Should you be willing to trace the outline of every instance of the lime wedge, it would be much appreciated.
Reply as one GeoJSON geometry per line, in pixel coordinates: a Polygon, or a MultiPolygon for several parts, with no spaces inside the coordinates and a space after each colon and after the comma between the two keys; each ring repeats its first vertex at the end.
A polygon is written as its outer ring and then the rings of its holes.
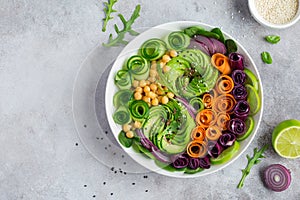
{"type": "Polygon", "coordinates": [[[247,98],[247,102],[249,103],[250,107],[250,113],[248,114],[252,115],[256,114],[259,110],[261,106],[261,101],[259,96],[257,92],[254,87],[249,84],[246,84],[245,86],[247,90],[248,95],[247,98]]]}
{"type": "Polygon", "coordinates": [[[212,158],[210,159],[211,163],[212,164],[216,164],[216,165],[224,163],[230,160],[238,151],[240,146],[238,142],[236,141],[235,141],[233,146],[230,147],[226,149],[216,158],[212,158]]]}
{"type": "Polygon", "coordinates": [[[259,89],[259,85],[258,82],[259,82],[257,78],[252,71],[247,68],[244,68],[244,73],[245,73],[247,77],[246,78],[245,84],[250,84],[258,93],[259,89]]]}
{"type": "Polygon", "coordinates": [[[281,157],[294,159],[300,157],[300,121],[293,119],[289,119],[291,120],[287,120],[283,121],[277,125],[273,131],[272,136],[272,144],[274,149],[281,157]]]}
{"type": "Polygon", "coordinates": [[[252,116],[248,116],[248,117],[245,121],[245,122],[247,129],[246,133],[242,135],[237,137],[237,141],[241,141],[247,139],[245,138],[249,138],[247,137],[252,133],[254,126],[255,122],[254,124],[254,120],[252,116]]]}

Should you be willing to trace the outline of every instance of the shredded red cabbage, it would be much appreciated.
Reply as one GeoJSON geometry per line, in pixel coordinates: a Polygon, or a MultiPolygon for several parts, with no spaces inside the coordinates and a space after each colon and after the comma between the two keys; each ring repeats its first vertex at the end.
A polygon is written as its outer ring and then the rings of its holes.
{"type": "Polygon", "coordinates": [[[223,148],[219,143],[215,143],[215,146],[211,149],[208,151],[208,153],[211,157],[216,158],[218,157],[223,150],[223,148]]]}
{"type": "Polygon", "coordinates": [[[231,76],[233,80],[235,85],[243,85],[245,83],[246,79],[246,75],[243,70],[234,70],[231,75],[231,76]]]}
{"type": "Polygon", "coordinates": [[[250,107],[249,103],[245,100],[241,100],[237,102],[234,108],[234,114],[236,117],[241,119],[244,120],[248,117],[250,111],[250,107]]]}
{"type": "Polygon", "coordinates": [[[210,160],[208,156],[205,157],[198,160],[200,161],[199,165],[200,167],[205,169],[209,169],[211,165],[210,160]]]}
{"type": "Polygon", "coordinates": [[[234,87],[232,91],[232,94],[236,100],[245,100],[247,98],[248,94],[246,88],[242,85],[238,85],[234,87]]]}
{"type": "Polygon", "coordinates": [[[235,53],[230,53],[229,55],[229,59],[230,65],[233,69],[237,69],[242,70],[244,69],[244,60],[243,55],[242,55],[238,53],[234,52],[235,53]]]}
{"type": "Polygon", "coordinates": [[[234,134],[228,133],[224,133],[220,136],[219,141],[219,142],[223,147],[227,147],[232,146],[236,139],[236,136],[234,134]]]}
{"type": "Polygon", "coordinates": [[[246,131],[246,125],[244,121],[238,118],[234,118],[230,120],[227,125],[227,129],[234,134],[239,135],[243,135],[246,131]]]}

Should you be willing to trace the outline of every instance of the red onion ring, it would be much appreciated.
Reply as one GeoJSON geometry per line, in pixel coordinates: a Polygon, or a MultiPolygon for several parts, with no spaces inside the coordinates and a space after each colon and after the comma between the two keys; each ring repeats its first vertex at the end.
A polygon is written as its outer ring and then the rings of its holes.
{"type": "Polygon", "coordinates": [[[285,167],[283,165],[277,164],[273,164],[266,168],[264,172],[264,182],[267,188],[268,188],[274,191],[279,192],[286,190],[289,186],[291,182],[291,174],[289,170],[285,167]]]}

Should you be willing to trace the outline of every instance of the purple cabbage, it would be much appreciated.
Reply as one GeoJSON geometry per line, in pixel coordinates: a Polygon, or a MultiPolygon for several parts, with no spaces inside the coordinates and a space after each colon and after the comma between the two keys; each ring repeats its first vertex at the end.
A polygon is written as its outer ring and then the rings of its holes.
{"type": "Polygon", "coordinates": [[[243,55],[242,55],[238,53],[234,52],[235,53],[230,53],[229,56],[229,62],[232,69],[236,69],[243,70],[244,68],[244,60],[243,55]]]}
{"type": "Polygon", "coordinates": [[[208,153],[211,157],[215,158],[218,157],[223,150],[223,148],[219,143],[215,143],[215,146],[208,151],[208,153]]]}
{"type": "Polygon", "coordinates": [[[234,114],[236,117],[241,119],[244,120],[248,117],[250,111],[250,107],[249,103],[245,100],[241,100],[237,102],[234,108],[234,114]]]}
{"type": "Polygon", "coordinates": [[[198,160],[200,161],[199,165],[200,167],[205,169],[209,169],[211,165],[210,160],[208,156],[205,157],[198,160]]]}
{"type": "Polygon", "coordinates": [[[224,133],[220,136],[219,141],[219,142],[223,147],[227,147],[232,146],[236,139],[236,136],[234,134],[228,133],[224,133]]]}
{"type": "Polygon", "coordinates": [[[227,125],[227,129],[231,132],[236,135],[243,135],[246,131],[246,125],[244,121],[238,118],[234,118],[230,120],[227,125]]]}
{"type": "Polygon", "coordinates": [[[242,85],[238,85],[234,87],[232,91],[232,94],[236,100],[244,100],[246,99],[248,94],[246,88],[242,85]]]}
{"type": "Polygon", "coordinates": [[[173,167],[179,169],[183,168],[188,166],[189,162],[189,158],[184,155],[180,155],[176,157],[178,158],[172,162],[173,167]]]}
{"type": "Polygon", "coordinates": [[[192,169],[196,169],[200,167],[200,159],[198,158],[189,158],[189,162],[188,167],[192,169]]]}
{"type": "Polygon", "coordinates": [[[231,76],[233,80],[235,85],[244,85],[244,84],[246,80],[246,75],[243,70],[234,70],[231,75],[231,76]]]}

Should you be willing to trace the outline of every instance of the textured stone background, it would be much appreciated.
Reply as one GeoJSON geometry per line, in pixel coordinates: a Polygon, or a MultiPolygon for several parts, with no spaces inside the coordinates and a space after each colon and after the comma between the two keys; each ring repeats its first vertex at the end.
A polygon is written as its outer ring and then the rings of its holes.
{"type": "MultiPolygon", "coordinates": [[[[178,179],[161,176],[155,173],[138,174],[115,171],[97,161],[88,152],[80,141],[75,129],[72,114],[72,90],[76,74],[83,60],[93,48],[106,41],[109,32],[113,31],[110,23],[107,33],[101,33],[101,20],[104,16],[102,0],[0,0],[0,120],[1,124],[0,137],[0,200],[31,199],[191,199],[300,199],[300,180],[299,160],[289,160],[278,157],[270,147],[266,154],[267,158],[259,165],[254,167],[246,181],[243,189],[237,190],[236,186],[241,176],[240,170],[246,165],[246,154],[252,153],[253,148],[270,142],[271,133],[275,125],[284,119],[299,118],[300,110],[300,63],[299,59],[300,51],[300,23],[284,30],[273,30],[260,26],[250,15],[246,0],[219,0],[209,1],[203,0],[151,1],[141,0],[137,1],[119,0],[115,8],[129,17],[136,4],[141,3],[141,16],[133,26],[138,30],[171,21],[182,20],[200,21],[216,26],[220,26],[239,41],[248,51],[255,61],[262,78],[265,99],[263,120],[255,139],[245,153],[233,164],[217,173],[204,177],[192,179],[178,179]],[[279,162],[292,170],[292,183],[289,189],[281,193],[275,193],[266,189],[262,184],[260,173],[265,166],[279,162]],[[274,46],[263,41],[263,37],[269,34],[279,34],[283,40],[274,46]],[[263,64],[260,58],[261,51],[268,51],[272,54],[274,62],[271,66],[263,64]]],[[[110,57],[116,57],[121,48],[110,51],[110,57]]]]}

